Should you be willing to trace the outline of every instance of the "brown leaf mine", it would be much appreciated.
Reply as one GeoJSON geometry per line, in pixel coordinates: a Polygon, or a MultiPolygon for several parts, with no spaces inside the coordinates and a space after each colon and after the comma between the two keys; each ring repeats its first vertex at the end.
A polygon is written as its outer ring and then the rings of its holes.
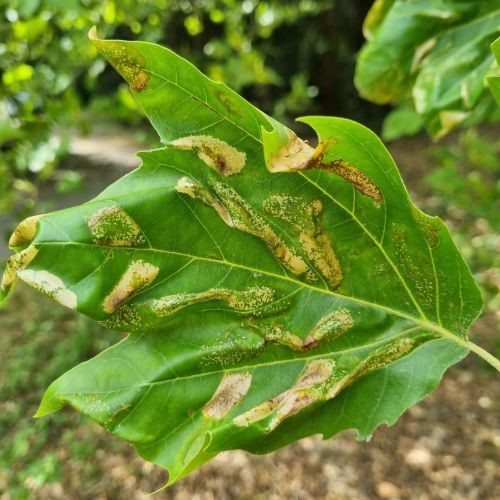
{"type": "Polygon", "coordinates": [[[109,313],[113,312],[126,300],[138,291],[144,288],[154,281],[159,272],[159,268],[150,263],[138,260],[131,263],[124,274],[108,296],[104,299],[103,306],[104,312],[109,313]]]}
{"type": "Polygon", "coordinates": [[[324,233],[318,220],[319,215],[323,208],[320,200],[308,203],[297,197],[286,195],[275,195],[264,202],[264,209],[275,217],[290,224],[294,233],[298,236],[299,241],[307,257],[327,282],[330,288],[334,289],[338,287],[342,280],[342,272],[340,263],[334,251],[329,239],[324,233]]]}
{"type": "Polygon", "coordinates": [[[171,145],[180,150],[193,150],[198,156],[203,161],[210,167],[217,172],[225,176],[235,175],[241,171],[245,165],[246,161],[246,154],[239,151],[224,141],[208,135],[201,135],[197,136],[189,136],[177,139],[171,142],[171,145]]]}
{"type": "Polygon", "coordinates": [[[321,342],[334,340],[342,335],[352,328],[354,324],[351,314],[347,309],[341,308],[320,318],[320,319],[304,339],[302,339],[297,335],[288,331],[284,326],[274,323],[261,325],[250,323],[249,326],[255,329],[263,337],[265,341],[285,346],[296,352],[302,352],[310,350],[318,346],[321,342]]]}
{"type": "Polygon", "coordinates": [[[244,413],[237,416],[234,420],[235,425],[240,426],[247,426],[272,415],[271,419],[268,423],[266,428],[267,432],[274,430],[282,421],[294,415],[322,398],[323,394],[323,389],[322,384],[331,377],[335,364],[330,360],[323,359],[311,361],[307,364],[303,374],[294,386],[288,390],[244,413]]]}
{"type": "Polygon", "coordinates": [[[282,146],[270,159],[268,163],[268,169],[272,172],[290,172],[315,169],[328,171],[340,176],[349,182],[362,194],[371,198],[378,203],[383,202],[383,195],[377,186],[360,170],[346,161],[341,159],[325,162],[323,161],[325,156],[326,150],[332,146],[335,142],[334,138],[319,143],[315,150],[304,141],[298,137],[292,131],[288,131],[289,142],[282,146]]]}
{"type": "Polygon", "coordinates": [[[304,340],[304,345],[308,347],[316,345],[322,341],[327,340],[331,341],[339,337],[352,328],[354,323],[350,312],[346,308],[342,308],[326,315],[320,319],[313,329],[304,340]]]}
{"type": "Polygon", "coordinates": [[[222,419],[232,409],[239,404],[250,388],[252,377],[248,374],[236,374],[225,375],[219,385],[209,402],[204,407],[202,411],[205,416],[218,419],[222,419]]]}
{"type": "Polygon", "coordinates": [[[13,285],[17,279],[18,273],[21,270],[27,267],[37,254],[39,249],[32,245],[24,250],[10,257],[7,261],[6,266],[1,283],[0,288],[3,292],[7,292],[13,285]]]}
{"type": "Polygon", "coordinates": [[[199,200],[215,209],[223,221],[229,226],[257,237],[265,242],[277,259],[288,269],[293,273],[300,276],[306,274],[310,269],[301,256],[297,255],[293,249],[289,248],[283,239],[278,236],[267,222],[232,188],[226,184],[219,182],[212,185],[213,193],[205,187],[183,176],[177,181],[176,190],[199,200]]]}
{"type": "Polygon", "coordinates": [[[342,390],[362,377],[375,370],[384,367],[408,354],[423,341],[429,338],[422,335],[419,339],[405,338],[398,339],[376,350],[365,359],[360,360],[349,371],[344,368],[338,367],[335,361],[330,359],[319,359],[308,362],[302,375],[295,385],[288,390],[235,417],[233,421],[236,426],[246,427],[265,419],[269,419],[265,425],[265,432],[270,432],[286,419],[298,413],[304,409],[320,401],[327,401],[338,395],[342,390]]]}
{"type": "Polygon", "coordinates": [[[328,163],[322,164],[319,168],[336,174],[343,178],[352,184],[357,191],[379,203],[383,202],[383,196],[379,189],[366,175],[354,166],[343,160],[335,160],[328,163]]]}
{"type": "Polygon", "coordinates": [[[230,227],[234,227],[234,224],[228,211],[221,200],[220,200],[206,188],[200,184],[194,182],[187,177],[182,177],[177,182],[176,187],[176,191],[187,195],[194,199],[198,199],[208,206],[212,206],[223,221],[230,227]]]}
{"type": "Polygon", "coordinates": [[[285,172],[290,172],[305,169],[310,161],[314,153],[314,148],[298,137],[295,133],[290,130],[287,130],[289,141],[278,150],[270,159],[267,166],[270,171],[274,173],[285,172]]]}

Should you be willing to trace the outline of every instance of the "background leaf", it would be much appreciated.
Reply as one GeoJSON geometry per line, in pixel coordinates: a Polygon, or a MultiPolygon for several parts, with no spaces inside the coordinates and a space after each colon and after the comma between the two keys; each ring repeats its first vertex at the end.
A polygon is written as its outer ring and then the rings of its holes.
{"type": "Polygon", "coordinates": [[[485,85],[485,78],[493,65],[493,58],[488,49],[490,43],[496,39],[500,32],[500,4],[499,0],[484,2],[458,0],[375,2],[365,22],[365,35],[369,41],[364,45],[357,62],[355,83],[361,95],[370,101],[380,104],[397,104],[411,96],[415,108],[432,137],[439,138],[457,126],[475,124],[496,116],[497,110],[485,85]]]}
{"type": "Polygon", "coordinates": [[[500,82],[499,69],[498,65],[500,64],[500,37],[491,45],[491,49],[496,60],[496,66],[492,70],[490,75],[488,78],[488,82],[490,89],[498,104],[500,104],[500,82]]]}

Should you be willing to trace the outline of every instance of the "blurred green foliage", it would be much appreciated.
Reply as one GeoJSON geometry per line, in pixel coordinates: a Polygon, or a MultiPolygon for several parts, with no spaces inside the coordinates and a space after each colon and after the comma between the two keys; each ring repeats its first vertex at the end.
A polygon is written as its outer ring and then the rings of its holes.
{"type": "Polygon", "coordinates": [[[393,138],[399,135],[411,135],[423,125],[433,138],[440,138],[457,126],[466,127],[490,120],[499,120],[500,114],[488,87],[487,76],[498,71],[489,45],[500,35],[500,0],[376,0],[367,16],[363,28],[367,41],[360,52],[356,69],[355,82],[360,94],[374,103],[399,105],[396,111],[390,114],[384,128],[385,138],[393,138]]]}
{"type": "MultiPolygon", "coordinates": [[[[84,134],[101,115],[126,124],[139,125],[142,116],[127,87],[94,51],[87,39],[88,29],[95,24],[101,36],[157,42],[172,48],[195,64],[212,78],[223,81],[270,113],[281,119],[306,113],[338,114],[370,120],[372,111],[360,108],[352,82],[356,53],[362,42],[361,23],[372,1],[328,0],[261,1],[253,0],[3,0],[0,16],[0,214],[16,206],[21,218],[33,208],[36,195],[36,178],[50,179],[56,163],[67,153],[69,136],[76,130],[84,134]]],[[[77,180],[72,178],[61,189],[68,189],[77,180]]]]}
{"type": "MultiPolygon", "coordinates": [[[[62,308],[54,307],[52,302],[44,298],[35,297],[32,291],[26,287],[19,287],[15,303],[11,302],[2,306],[0,310],[0,328],[5,335],[0,335],[0,350],[2,354],[2,365],[0,373],[0,495],[4,498],[21,499],[33,498],[33,491],[60,480],[65,462],[64,449],[68,450],[74,459],[83,461],[95,451],[96,437],[92,436],[87,444],[83,439],[76,439],[74,427],[76,419],[83,421],[82,417],[70,412],[62,412],[50,419],[33,419],[41,393],[48,383],[75,364],[85,360],[117,340],[120,334],[107,331],[105,336],[99,326],[62,308]]],[[[83,433],[91,433],[93,428],[83,429],[83,433]]]]}

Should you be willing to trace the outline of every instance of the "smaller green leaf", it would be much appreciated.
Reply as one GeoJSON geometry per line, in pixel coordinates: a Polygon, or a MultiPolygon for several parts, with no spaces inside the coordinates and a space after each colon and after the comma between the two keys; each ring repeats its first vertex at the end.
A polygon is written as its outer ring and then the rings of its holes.
{"type": "Polygon", "coordinates": [[[496,61],[496,65],[492,69],[490,74],[487,79],[490,89],[498,104],[500,105],[500,36],[496,41],[492,43],[491,48],[496,61]]]}
{"type": "Polygon", "coordinates": [[[414,135],[422,129],[424,125],[422,118],[414,109],[411,103],[405,102],[388,113],[383,122],[382,137],[385,141],[391,141],[403,136],[409,136],[414,135]]]}

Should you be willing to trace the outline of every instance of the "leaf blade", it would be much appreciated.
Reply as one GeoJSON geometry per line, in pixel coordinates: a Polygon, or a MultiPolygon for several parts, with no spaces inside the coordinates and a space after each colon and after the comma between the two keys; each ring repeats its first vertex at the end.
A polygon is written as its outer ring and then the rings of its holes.
{"type": "Polygon", "coordinates": [[[36,249],[35,255],[13,257],[7,272],[9,279],[17,274],[41,291],[112,328],[131,332],[128,338],[59,378],[48,388],[37,414],[42,417],[68,403],[135,446],[143,457],[169,469],[170,484],[224,449],[242,448],[259,454],[307,435],[320,432],[327,436],[353,425],[366,438],[380,422],[393,423],[406,408],[432,390],[446,368],[466,355],[466,332],[482,306],[478,289],[442,221],[424,215],[412,204],[392,158],[376,135],[361,125],[341,118],[309,117],[301,119],[316,131],[320,143],[314,149],[227,89],[206,79],[193,67],[166,49],[139,42],[94,41],[119,69],[167,146],[140,154],[144,164],[83,205],[41,217],[25,246],[36,249]],[[342,406],[349,414],[332,422],[330,415],[342,406]],[[195,98],[181,105],[182,86],[195,98]],[[370,393],[378,393],[378,406],[370,407],[370,393]],[[234,118],[220,120],[223,112],[234,118]]]}

